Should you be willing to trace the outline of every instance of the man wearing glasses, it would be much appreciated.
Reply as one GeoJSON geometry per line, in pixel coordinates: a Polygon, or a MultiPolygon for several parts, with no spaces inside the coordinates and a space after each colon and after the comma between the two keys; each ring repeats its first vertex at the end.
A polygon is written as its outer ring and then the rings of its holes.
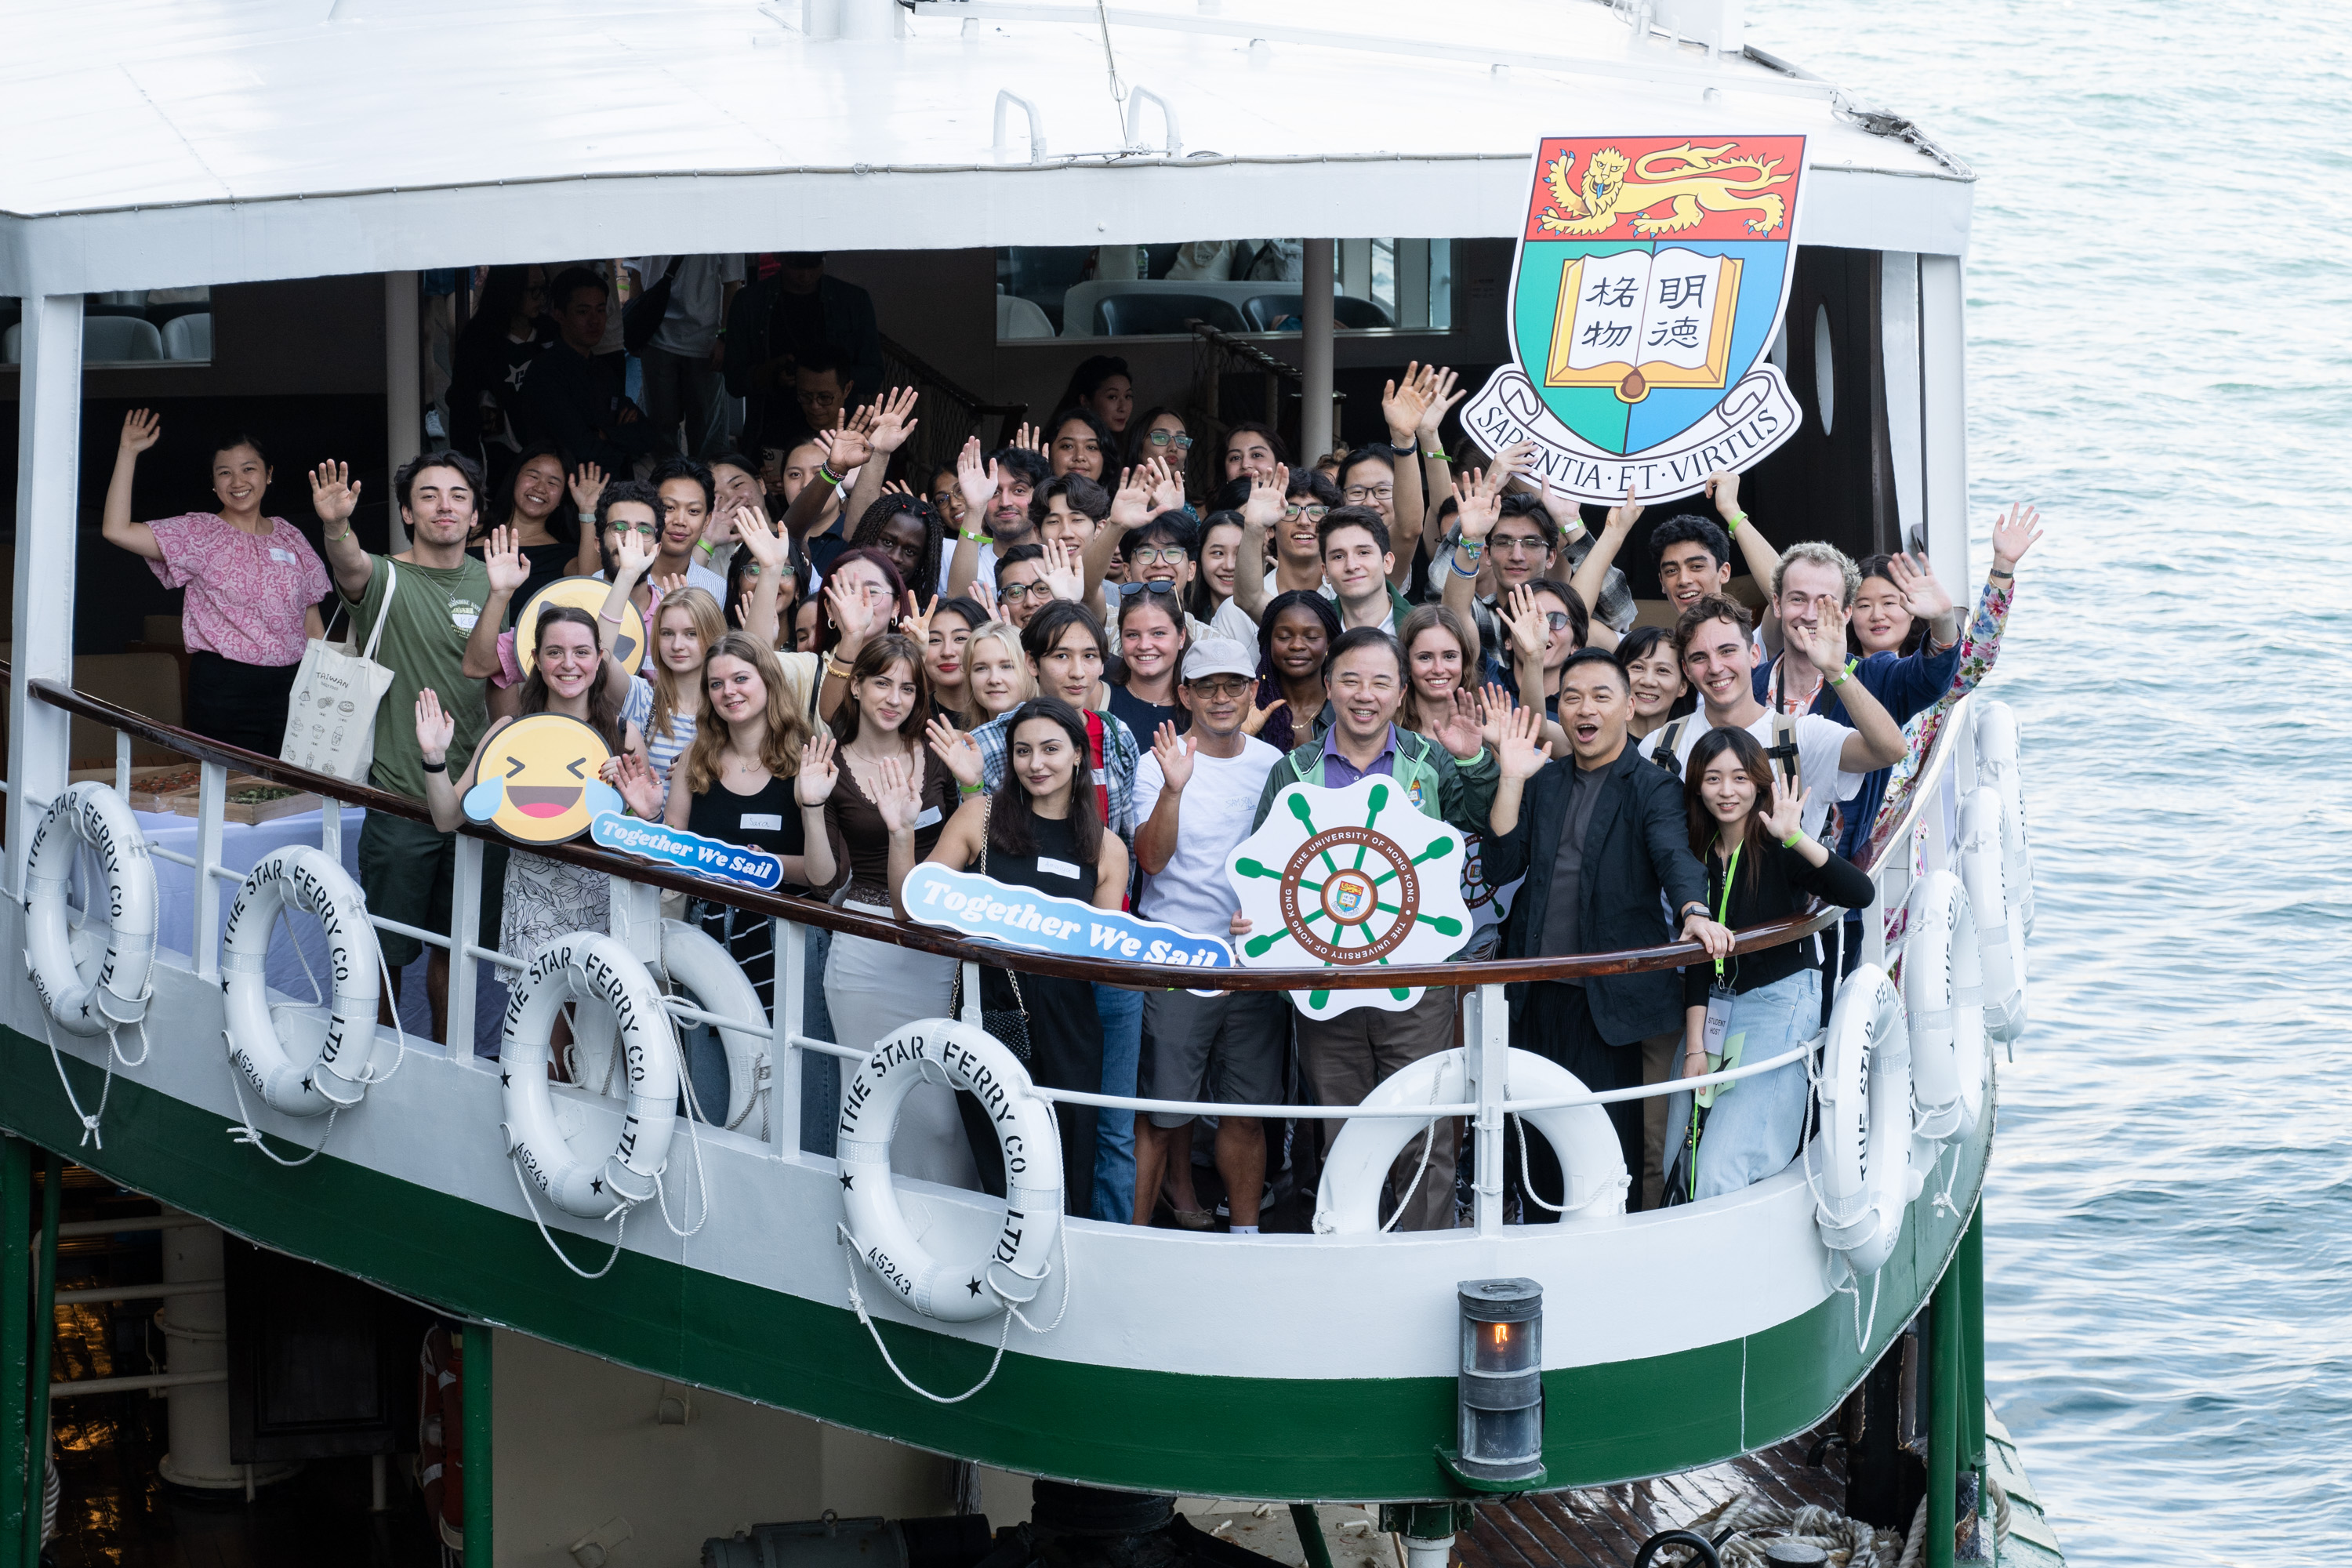
{"type": "MultiPolygon", "coordinates": [[[[1177,698],[1192,721],[1181,737],[1172,722],[1161,726],[1137,773],[1135,850],[1143,880],[1136,912],[1189,931],[1223,936],[1239,908],[1223,868],[1229,853],[1251,832],[1255,807],[1279,752],[1244,731],[1256,689],[1256,650],[1235,640],[1212,636],[1196,639],[1185,656],[1177,698]]],[[[1144,994],[1139,1091],[1149,1099],[1264,1105],[1281,1102],[1288,1011],[1279,992],[1241,992],[1202,997],[1182,990],[1157,989],[1144,994]]],[[[1203,1229],[1213,1223],[1192,1186],[1190,1116],[1153,1113],[1137,1122],[1137,1173],[1133,1224],[1149,1225],[1164,1192],[1180,1224],[1203,1229]]],[[[1228,1197],[1232,1234],[1255,1234],[1267,1157],[1262,1122],[1255,1117],[1223,1117],[1219,1122],[1214,1158],[1228,1197]]]]}

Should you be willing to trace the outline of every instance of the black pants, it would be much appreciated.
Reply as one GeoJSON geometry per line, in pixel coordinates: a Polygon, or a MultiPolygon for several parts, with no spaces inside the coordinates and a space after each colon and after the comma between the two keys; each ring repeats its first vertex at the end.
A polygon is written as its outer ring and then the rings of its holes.
{"type": "Polygon", "coordinates": [[[186,727],[196,733],[275,760],[282,749],[289,701],[299,665],[257,666],[241,663],[207,650],[192,650],[186,727]]]}
{"type": "MultiPolygon", "coordinates": [[[[1544,981],[1531,985],[1513,1044],[1550,1059],[1575,1074],[1588,1090],[1603,1091],[1640,1086],[1643,1080],[1641,1041],[1617,1047],[1602,1039],[1593,1020],[1584,987],[1544,981]]],[[[1633,1184],[1629,1194],[1629,1207],[1639,1206],[1643,1148],[1643,1106],[1638,1100],[1605,1105],[1633,1184]]],[[[1540,1135],[1524,1140],[1527,1178],[1544,1203],[1563,1203],[1564,1179],[1557,1154],[1540,1135]]],[[[1510,1118],[1505,1144],[1507,1195],[1519,1181],[1521,1122],[1510,1118]]],[[[1559,1215],[1534,1202],[1522,1201],[1524,1223],[1556,1223],[1559,1215]]]]}
{"type": "MultiPolygon", "coordinates": [[[[1031,1077],[1039,1086],[1101,1093],[1103,1036],[1089,982],[1031,975],[1019,982],[1018,1000],[1004,971],[982,969],[982,1005],[989,1010],[1023,1009],[1028,1014],[1031,1077]]],[[[1097,1108],[1064,1102],[1054,1107],[1061,1136],[1066,1213],[1084,1217],[1090,1210],[1097,1151],[1097,1108]]],[[[971,1147],[982,1190],[994,1196],[1006,1196],[1005,1167],[995,1128],[976,1098],[967,1091],[957,1092],[958,1108],[971,1147]]]]}

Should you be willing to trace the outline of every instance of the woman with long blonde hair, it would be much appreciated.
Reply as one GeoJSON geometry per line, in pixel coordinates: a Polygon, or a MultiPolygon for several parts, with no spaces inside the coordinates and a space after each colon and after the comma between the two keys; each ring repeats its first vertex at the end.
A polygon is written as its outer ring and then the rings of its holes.
{"type": "Polygon", "coordinates": [[[650,765],[666,791],[674,766],[697,738],[708,708],[703,678],[704,664],[713,647],[728,634],[717,598],[699,587],[679,587],[664,595],[656,612],[651,647],[629,689],[622,714],[645,735],[650,765]]]}
{"type": "MultiPolygon", "coordinates": [[[[759,637],[738,631],[722,633],[709,651],[702,675],[704,716],[677,768],[660,815],[669,826],[774,854],[782,861],[782,892],[803,891],[830,879],[833,863],[824,826],[824,807],[835,784],[834,742],[814,731],[775,655],[759,637]]],[[[767,917],[714,900],[691,900],[687,918],[727,947],[773,1016],[772,925],[767,917]]],[[[647,765],[624,763],[622,793],[639,812],[660,804],[659,786],[647,765]]]]}

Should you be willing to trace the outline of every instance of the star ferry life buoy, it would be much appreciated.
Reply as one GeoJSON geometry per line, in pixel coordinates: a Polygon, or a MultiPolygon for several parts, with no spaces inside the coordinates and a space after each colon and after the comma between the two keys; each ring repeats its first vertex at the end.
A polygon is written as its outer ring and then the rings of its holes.
{"type": "Polygon", "coordinates": [[[1832,1008],[1819,1091],[1822,1130],[1805,1153],[1809,1173],[1818,1170],[1816,1222],[1824,1246],[1844,1256],[1855,1278],[1874,1273],[1893,1254],[1911,1196],[1911,1058],[1903,1002],[1884,970],[1865,962],[1842,984],[1832,1008]]]}
{"type": "MultiPolygon", "coordinates": [[[[744,1027],[717,1026],[727,1061],[729,1088],[725,1108],[698,1105],[698,1113],[732,1130],[740,1128],[772,1086],[771,1035],[756,989],[724,947],[697,927],[677,920],[664,920],[660,967],[673,985],[703,1011],[745,1021],[744,1027]]],[[[614,1032],[609,1014],[591,1010],[574,1018],[573,1082],[608,1090],[614,1065],[614,1032]]]]}
{"type": "Polygon", "coordinates": [[[229,911],[221,952],[227,1048],[232,1062],[273,1109],[286,1114],[307,1116],[356,1104],[365,1092],[377,1027],[380,963],[377,941],[360,889],[341,865],[316,847],[292,844],[268,853],[250,869],[229,911]],[[318,918],[327,941],[332,994],[323,1031],[308,1013],[272,1013],[267,979],[268,944],[279,913],[289,906],[318,918]],[[314,1037],[297,1044],[289,1038],[289,1031],[314,1037]]]}
{"type": "Polygon", "coordinates": [[[1934,1142],[1970,1135],[1982,1110],[1986,1053],[1981,956],[1970,900],[1961,881],[1948,871],[1931,871],[1915,885],[1909,899],[1902,985],[1908,1026],[1918,1119],[1915,1131],[1934,1142]]]}
{"type": "Polygon", "coordinates": [[[94,780],[69,784],[52,803],[37,829],[26,871],[26,959],[31,979],[52,1019],[72,1035],[99,1036],[144,1018],[157,932],[157,893],[152,858],[132,811],[112,788],[94,780]],[[94,904],[84,925],[74,927],[67,898],[77,850],[86,846],[95,852],[105,886],[103,910],[94,904]]]}
{"type": "Polygon", "coordinates": [[[2010,877],[2003,845],[2006,805],[1999,791],[1987,784],[1968,794],[1959,812],[1959,860],[1961,879],[1969,894],[1979,942],[1986,1032],[1992,1040],[2011,1041],[2021,1036],[2026,1022],[2024,940],[2017,890],[2010,877]]]}
{"type": "Polygon", "coordinates": [[[2036,915],[2032,861],[2022,794],[2018,727],[2013,711],[2007,704],[1979,699],[1974,720],[1978,779],[1980,784],[1998,790],[2003,805],[2001,840],[2003,872],[2011,899],[2019,910],[2020,939],[2032,935],[2036,915]]]}
{"type": "Polygon", "coordinates": [[[915,1311],[945,1321],[973,1321],[1034,1299],[1048,1272],[1062,1220],[1064,1179],[1058,1126],[1050,1102],[1034,1095],[1029,1074],[1009,1049],[976,1025],[936,1017],[912,1022],[879,1043],[844,1088],[836,1148],[848,1230],[864,1264],[915,1311]],[[899,1107],[911,1089],[926,1080],[969,1091],[987,1112],[1003,1152],[1008,1192],[1002,1227],[983,1248],[951,1258],[937,1258],[918,1240],[900,1206],[890,1165],[890,1143],[899,1107]]]}
{"type": "MultiPolygon", "coordinates": [[[[1425,1123],[1403,1117],[1363,1117],[1348,1121],[1334,1140],[1318,1186],[1313,1228],[1318,1234],[1370,1235],[1381,1231],[1380,1200],[1398,1156],[1413,1155],[1425,1123]]],[[[1620,1143],[1604,1108],[1589,1104],[1511,1112],[1549,1142],[1565,1175],[1562,1221],[1622,1215],[1630,1183],[1620,1143]]],[[[1367,1107],[1465,1103],[1475,1098],[1469,1080],[1467,1048],[1454,1048],[1412,1062],[1380,1084],[1361,1102],[1367,1107]]],[[[1531,1052],[1512,1048],[1507,1057],[1507,1097],[1528,1101],[1584,1093],[1587,1087],[1565,1068],[1531,1052]]]]}
{"type": "Polygon", "coordinates": [[[511,992],[504,1020],[499,1064],[508,1151],[530,1180],[560,1208],[581,1218],[601,1219],[655,1196],[675,1127],[678,1087],[677,1049],[657,984],[643,963],[611,935],[583,931],[556,938],[541,948],[511,992]],[[609,1154],[582,1153],[559,1127],[548,1077],[552,1026],[563,1004],[575,999],[609,1011],[616,1026],[627,1079],[626,1104],[620,1136],[609,1154]]]}

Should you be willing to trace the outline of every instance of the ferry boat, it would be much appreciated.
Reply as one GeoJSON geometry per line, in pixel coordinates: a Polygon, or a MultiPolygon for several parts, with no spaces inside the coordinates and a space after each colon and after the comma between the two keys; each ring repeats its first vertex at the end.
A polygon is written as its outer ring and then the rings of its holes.
{"type": "MultiPolygon", "coordinates": [[[[1347,1113],[1359,1145],[1458,1115],[1477,1130],[1472,1222],[1451,1232],[1393,1234],[1326,1168],[1316,1231],[1249,1241],[1077,1219],[1022,1228],[1007,1201],[888,1175],[845,1109],[838,1145],[803,1148],[802,1078],[824,1055],[859,1093],[905,1060],[986,1043],[974,1016],[836,1047],[803,1031],[802,931],[812,926],[1033,973],[1175,985],[1178,971],[1028,952],[667,870],[578,842],[543,852],[614,877],[613,925],[533,969],[477,942],[484,829],[463,829],[452,929],[408,933],[454,952],[446,1040],[373,1026],[374,917],[339,896],[361,812],[422,817],[420,805],[194,736],[120,659],[166,658],[125,624],[140,595],[87,527],[96,453],[121,404],[274,417],[388,493],[388,470],[424,445],[419,274],[569,252],[820,250],[879,304],[895,382],[919,386],[940,449],[1007,432],[1089,353],[1122,353],[1139,383],[1187,385],[1193,430],[1267,416],[1312,453],[1371,435],[1378,383],[1409,359],[1480,368],[1510,359],[1510,267],[1539,142],[1555,136],[1802,136],[1805,209],[1770,357],[1801,422],[1748,475],[1776,537],[1925,552],[1964,611],[1975,595],[1967,522],[1963,280],[1974,176],[1922,130],[1745,42],[1738,0],[1599,3],[1197,0],[687,0],[681,4],[235,0],[200,12],[132,1],[17,12],[0,195],[0,294],[18,301],[0,384],[18,399],[3,944],[27,955],[1,999],[0,1359],[31,1374],[0,1393],[0,1565],[37,1543],[49,1427],[71,1401],[131,1388],[171,1399],[169,1482],[253,1489],[302,1454],[415,1452],[414,1434],[268,1415],[310,1344],[349,1347],[421,1304],[463,1344],[427,1389],[469,1485],[441,1527],[448,1545],[499,1563],[676,1562],[712,1537],[781,1554],[759,1520],[1028,1513],[1024,1479],[1218,1504],[1243,1540],[1274,1504],[1381,1504],[1367,1528],[1326,1542],[1329,1512],[1295,1511],[1279,1556],[1325,1568],[1347,1541],[1394,1534],[1407,1563],[1619,1560],[1655,1532],[1741,1518],[1694,1500],[1819,1495],[1924,1542],[1924,1562],[2059,1558],[1983,1391],[1981,1194],[1995,1140],[2000,1037],[2021,1033],[2031,891],[2014,721],[1974,696],[1946,724],[1888,847],[1821,1058],[1820,1129],[1797,1165],[1739,1194],[1626,1215],[1622,1167],[1583,1166],[1589,1202],[1551,1226],[1506,1223],[1502,1127],[1517,1114],[1570,1141],[1598,1102],[1510,1047],[1506,983],[1684,964],[1689,945],[1577,959],[1232,973],[1234,988],[1459,985],[1463,1046],[1347,1113]],[[499,1058],[477,1055],[478,1002],[494,980],[544,995],[593,952],[631,1018],[608,1047],[646,1071],[634,1096],[555,1083],[521,1111],[499,1058]],[[63,1297],[165,1303],[155,1371],[51,1376],[58,1241],[154,1232],[163,1277],[63,1297]],[[662,891],[716,897],[780,921],[773,1023],[681,982],[662,891]],[[1160,252],[1187,241],[1301,234],[1299,281],[1286,285],[1169,283],[1160,252]],[[672,1121],[676,1029],[718,1026],[743,1102],[719,1122],[672,1121]],[[900,1274],[855,1236],[854,1177],[877,1172],[900,1274]],[[232,802],[231,779],[318,797],[264,837],[232,802]],[[319,1002],[281,986],[298,930],[337,965],[319,1002]],[[362,1282],[322,1326],[289,1298],[322,1278],[362,1282]],[[59,1220],[68,1165],[107,1197],[99,1218],[59,1220]],[[257,1301],[281,1330],[273,1363],[235,1317],[257,1301]],[[264,1083],[256,1036],[294,1064],[299,1086],[264,1083]],[[153,320],[173,299],[204,301],[202,333],[153,320]],[[194,772],[173,816],[156,768],[194,772]]],[[[946,1566],[977,1557],[904,1531],[858,1546],[946,1566]]],[[[1828,910],[1740,934],[1748,951],[1829,928],[1828,910]]],[[[397,535],[397,510],[359,520],[373,548],[397,535]]],[[[373,1387],[400,1406],[406,1343],[373,1387]]],[[[1716,1556],[1685,1535],[1644,1560],[1716,1556]]]]}

